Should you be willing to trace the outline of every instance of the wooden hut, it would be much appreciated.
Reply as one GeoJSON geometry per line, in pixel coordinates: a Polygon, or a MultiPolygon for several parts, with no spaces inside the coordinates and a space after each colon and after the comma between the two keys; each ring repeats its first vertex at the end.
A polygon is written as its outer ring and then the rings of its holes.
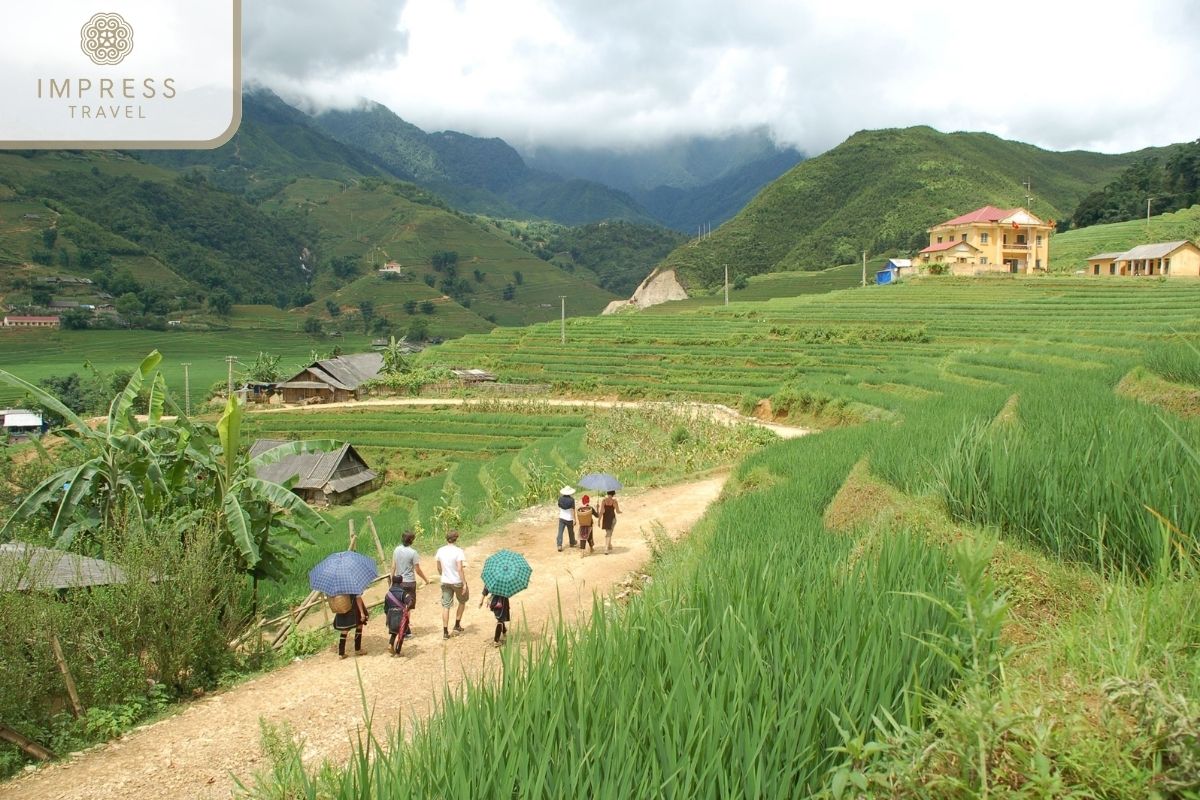
{"type": "MultiPolygon", "coordinates": [[[[354,498],[375,488],[379,479],[378,474],[369,468],[365,461],[352,445],[346,444],[336,451],[295,454],[258,468],[255,475],[260,479],[285,485],[292,480],[291,490],[307,502],[314,505],[350,503],[354,498]]],[[[250,457],[254,458],[287,442],[280,440],[262,439],[256,441],[250,451],[250,457]]]]}

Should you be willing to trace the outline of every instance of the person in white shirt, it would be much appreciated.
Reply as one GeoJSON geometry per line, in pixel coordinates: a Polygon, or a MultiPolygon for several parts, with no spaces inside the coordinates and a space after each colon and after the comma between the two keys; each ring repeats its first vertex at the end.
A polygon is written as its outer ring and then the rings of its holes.
{"type": "Polygon", "coordinates": [[[560,491],[560,495],[557,502],[558,510],[558,521],[556,541],[557,548],[560,553],[563,548],[563,535],[564,529],[568,532],[570,548],[576,548],[575,525],[575,502],[573,496],[575,489],[565,485],[560,491]]]}
{"type": "Polygon", "coordinates": [[[436,567],[441,579],[441,602],[443,609],[443,632],[445,640],[450,638],[449,621],[449,611],[456,598],[458,602],[454,630],[457,634],[463,632],[461,621],[469,595],[469,588],[466,575],[466,554],[456,543],[459,537],[459,531],[451,530],[446,533],[446,544],[435,553],[436,567]]]}

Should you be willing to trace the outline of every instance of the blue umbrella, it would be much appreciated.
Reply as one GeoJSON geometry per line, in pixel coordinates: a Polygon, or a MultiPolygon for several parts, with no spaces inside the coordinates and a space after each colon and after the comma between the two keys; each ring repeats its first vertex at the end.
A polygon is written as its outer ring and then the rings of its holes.
{"type": "Polygon", "coordinates": [[[620,490],[623,485],[615,476],[607,473],[589,473],[581,478],[578,482],[580,486],[589,490],[606,492],[620,490]]]}
{"type": "Polygon", "coordinates": [[[331,554],[314,567],[309,573],[310,587],[330,597],[341,595],[360,595],[377,576],[377,569],[374,560],[352,551],[343,551],[331,554]]]}

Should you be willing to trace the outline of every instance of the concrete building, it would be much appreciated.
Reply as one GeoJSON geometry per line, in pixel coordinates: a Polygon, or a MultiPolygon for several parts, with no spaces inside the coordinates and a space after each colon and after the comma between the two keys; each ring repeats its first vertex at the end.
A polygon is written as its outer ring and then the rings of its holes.
{"type": "Polygon", "coordinates": [[[1200,277],[1200,247],[1188,240],[1140,245],[1126,251],[1101,253],[1088,258],[1087,273],[1091,275],[1128,276],[1139,276],[1200,277]]]}
{"type": "Polygon", "coordinates": [[[3,326],[11,328],[56,328],[60,327],[60,316],[34,316],[6,315],[3,319],[3,326]]]}
{"type": "Polygon", "coordinates": [[[950,219],[929,229],[930,245],[920,251],[915,260],[918,267],[927,268],[934,264],[941,264],[949,274],[968,275],[992,272],[1024,274],[1048,271],[1049,261],[1049,240],[1055,229],[1054,221],[1044,221],[1023,208],[1002,209],[992,206],[985,206],[969,213],[950,219]]]}

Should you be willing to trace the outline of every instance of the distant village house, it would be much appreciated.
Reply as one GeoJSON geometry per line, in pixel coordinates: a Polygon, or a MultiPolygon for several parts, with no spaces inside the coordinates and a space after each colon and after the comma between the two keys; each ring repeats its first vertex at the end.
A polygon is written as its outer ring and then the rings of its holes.
{"type": "Polygon", "coordinates": [[[1144,244],[1123,252],[1101,253],[1088,258],[1087,273],[1096,276],[1157,276],[1200,277],[1200,247],[1187,239],[1172,242],[1144,244]]]}
{"type": "Polygon", "coordinates": [[[930,245],[920,251],[915,260],[918,266],[926,268],[933,264],[944,264],[949,274],[970,275],[991,272],[1025,274],[1048,270],[1049,239],[1055,229],[1054,221],[1044,221],[1023,208],[1002,209],[991,206],[986,206],[946,221],[929,229],[930,245]]]}
{"type": "Polygon", "coordinates": [[[26,409],[5,409],[0,411],[0,426],[5,434],[14,438],[24,438],[42,433],[44,429],[44,420],[40,413],[26,409]]]}
{"type": "Polygon", "coordinates": [[[360,398],[362,384],[380,375],[383,365],[383,356],[379,353],[362,353],[335,357],[315,362],[287,380],[278,384],[277,389],[285,403],[319,403],[348,401],[360,398]]]}
{"type": "MultiPolygon", "coordinates": [[[[309,504],[319,505],[348,503],[377,486],[379,477],[367,464],[353,446],[346,444],[336,451],[295,454],[256,469],[256,476],[260,479],[285,485],[292,480],[291,490],[309,504]]],[[[286,443],[281,440],[262,439],[255,442],[250,451],[250,457],[254,458],[286,443]]]]}
{"type": "Polygon", "coordinates": [[[7,328],[56,328],[60,327],[60,317],[56,315],[54,316],[30,316],[6,315],[3,319],[3,326],[7,328]]]}

